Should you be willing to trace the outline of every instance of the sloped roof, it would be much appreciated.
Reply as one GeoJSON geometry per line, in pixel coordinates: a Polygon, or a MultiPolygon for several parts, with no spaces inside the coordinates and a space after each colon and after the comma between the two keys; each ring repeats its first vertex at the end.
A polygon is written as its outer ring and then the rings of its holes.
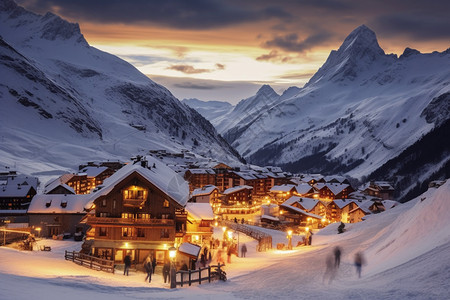
{"type": "Polygon", "coordinates": [[[194,219],[199,220],[213,220],[214,218],[214,214],[211,205],[208,203],[187,203],[185,208],[188,213],[188,215],[194,219]]]}
{"type": "Polygon", "coordinates": [[[193,174],[213,174],[211,175],[215,174],[214,170],[210,169],[198,168],[200,169],[191,169],[187,170],[189,171],[193,174]]]}
{"type": "Polygon", "coordinates": [[[179,175],[167,166],[149,155],[147,159],[149,167],[155,164],[155,168],[144,168],[139,163],[135,164],[128,164],[120,169],[110,177],[106,179],[99,189],[95,190],[91,193],[91,201],[87,205],[91,206],[95,200],[102,196],[106,195],[112,191],[114,187],[127,177],[135,172],[139,174],[158,188],[169,197],[182,206],[185,207],[189,197],[189,187],[187,182],[179,175]]]}
{"type": "Polygon", "coordinates": [[[304,208],[309,211],[313,209],[319,202],[319,200],[313,198],[301,197],[300,198],[297,202],[304,208]]]}
{"type": "Polygon", "coordinates": [[[346,188],[350,186],[347,184],[327,183],[317,183],[314,185],[318,190],[322,190],[325,186],[326,187],[335,195],[339,194],[341,192],[346,188]]]}
{"type": "Polygon", "coordinates": [[[386,210],[389,209],[390,209],[394,207],[398,204],[398,202],[393,200],[383,200],[381,201],[386,210]]]}
{"type": "Polygon", "coordinates": [[[250,172],[235,172],[237,171],[233,172],[234,173],[245,180],[253,180],[258,178],[253,174],[250,172]]]}
{"type": "Polygon", "coordinates": [[[216,186],[212,185],[206,185],[208,186],[203,186],[205,187],[195,189],[192,193],[192,197],[197,196],[199,196],[210,195],[214,190],[219,189],[216,186]]]}
{"type": "Polygon", "coordinates": [[[321,216],[311,213],[309,213],[299,208],[289,205],[284,205],[284,203],[280,205],[280,206],[296,213],[298,213],[304,215],[308,217],[313,217],[311,218],[320,219],[321,221],[322,217],[321,216]]]}
{"type": "Polygon", "coordinates": [[[2,184],[0,184],[0,197],[25,197],[32,187],[36,191],[38,179],[36,178],[27,176],[19,175],[17,176],[9,176],[6,180],[2,180],[2,184]]]}
{"type": "Polygon", "coordinates": [[[44,190],[44,194],[47,194],[52,191],[59,186],[62,186],[70,192],[74,194],[76,194],[75,190],[71,187],[65,183],[63,183],[62,184],[60,176],[48,182],[45,186],[44,190]]]}
{"type": "Polygon", "coordinates": [[[311,192],[312,189],[314,192],[314,188],[308,184],[304,183],[301,183],[296,186],[297,193],[302,194],[306,194],[311,192]]]}
{"type": "Polygon", "coordinates": [[[270,192],[289,192],[293,189],[297,190],[295,185],[291,184],[282,184],[284,185],[273,186],[270,190],[270,192]]]}
{"type": "Polygon", "coordinates": [[[243,186],[238,186],[229,188],[222,192],[222,194],[226,195],[229,194],[245,189],[253,189],[253,187],[246,185],[241,185],[243,186]]]}
{"type": "Polygon", "coordinates": [[[83,173],[84,173],[89,177],[96,177],[108,169],[107,167],[92,166],[88,166],[79,171],[83,173]]]}
{"type": "Polygon", "coordinates": [[[180,253],[185,254],[194,258],[198,258],[201,248],[201,246],[190,243],[183,243],[179,246],[178,250],[180,253]]]}
{"type": "Polygon", "coordinates": [[[70,214],[77,213],[87,213],[84,209],[90,198],[90,194],[82,195],[76,195],[68,194],[70,195],[60,194],[44,194],[42,195],[35,195],[32,200],[28,209],[28,213],[64,213],[70,214]],[[61,206],[62,203],[66,203],[66,207],[61,206]],[[47,208],[47,202],[49,206],[47,208]]]}
{"type": "Polygon", "coordinates": [[[331,201],[333,202],[341,209],[350,204],[353,202],[353,203],[357,203],[355,201],[348,199],[335,199],[331,201]]]}
{"type": "Polygon", "coordinates": [[[373,206],[373,202],[369,200],[365,200],[365,201],[358,202],[360,201],[354,201],[355,204],[357,204],[357,207],[350,211],[349,213],[352,213],[357,210],[360,209],[366,214],[370,214],[372,213],[369,208],[372,204],[373,206]]]}

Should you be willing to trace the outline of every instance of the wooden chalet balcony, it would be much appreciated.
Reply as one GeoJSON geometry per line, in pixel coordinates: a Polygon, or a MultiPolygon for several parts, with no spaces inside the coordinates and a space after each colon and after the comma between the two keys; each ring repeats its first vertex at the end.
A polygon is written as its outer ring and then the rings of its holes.
{"type": "Polygon", "coordinates": [[[101,217],[95,217],[91,216],[87,218],[87,224],[91,225],[95,224],[114,225],[145,225],[149,226],[166,225],[174,225],[174,220],[170,219],[145,219],[123,218],[101,217]]]}

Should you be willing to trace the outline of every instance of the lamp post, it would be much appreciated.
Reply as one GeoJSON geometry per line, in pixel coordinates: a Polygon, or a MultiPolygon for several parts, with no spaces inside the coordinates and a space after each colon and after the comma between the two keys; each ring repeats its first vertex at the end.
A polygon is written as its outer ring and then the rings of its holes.
{"type": "Polygon", "coordinates": [[[175,261],[177,249],[173,246],[168,249],[171,262],[170,269],[170,287],[171,289],[176,288],[176,278],[175,261]]]}
{"type": "Polygon", "coordinates": [[[288,233],[287,237],[288,239],[288,250],[292,250],[292,235],[293,231],[291,230],[289,230],[288,233]]]}

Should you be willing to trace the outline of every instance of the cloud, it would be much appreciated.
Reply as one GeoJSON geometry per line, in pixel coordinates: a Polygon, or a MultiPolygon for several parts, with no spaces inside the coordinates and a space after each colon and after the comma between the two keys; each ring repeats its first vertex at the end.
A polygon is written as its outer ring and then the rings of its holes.
{"type": "Polygon", "coordinates": [[[277,50],[271,50],[268,54],[264,54],[256,58],[257,61],[266,61],[281,62],[285,63],[290,61],[294,58],[284,55],[280,54],[277,50]]]}
{"type": "Polygon", "coordinates": [[[225,69],[225,65],[218,63],[216,63],[216,68],[219,70],[224,70],[225,69]]]}
{"type": "Polygon", "coordinates": [[[449,39],[450,39],[450,19],[448,12],[444,13],[448,16],[440,19],[437,15],[426,15],[422,13],[410,12],[403,12],[383,15],[376,18],[369,24],[385,36],[389,36],[393,37],[401,35],[406,35],[418,40],[449,39]]]}
{"type": "Polygon", "coordinates": [[[188,65],[172,65],[166,69],[174,70],[182,72],[186,74],[192,74],[207,73],[213,71],[210,69],[197,69],[192,66],[188,65]]]}
{"type": "Polygon", "coordinates": [[[279,19],[292,17],[280,6],[267,5],[263,6],[253,5],[242,5],[237,1],[211,0],[168,0],[164,1],[148,0],[129,0],[125,1],[119,0],[46,0],[20,0],[24,5],[31,10],[43,13],[50,11],[79,20],[82,19],[93,22],[138,24],[145,23],[157,24],[165,27],[181,29],[194,29],[201,30],[224,27],[237,24],[275,18],[279,19]]]}
{"type": "Polygon", "coordinates": [[[223,87],[215,85],[213,85],[205,83],[201,83],[185,82],[182,82],[173,84],[175,87],[186,89],[206,90],[211,90],[223,88],[223,87]]]}
{"type": "Polygon", "coordinates": [[[290,33],[283,36],[276,36],[271,40],[266,41],[263,43],[263,47],[268,48],[276,48],[284,50],[290,52],[304,52],[316,46],[320,45],[329,40],[333,35],[325,31],[321,31],[323,32],[313,34],[309,36],[304,40],[300,40],[299,36],[295,33],[290,33]]]}

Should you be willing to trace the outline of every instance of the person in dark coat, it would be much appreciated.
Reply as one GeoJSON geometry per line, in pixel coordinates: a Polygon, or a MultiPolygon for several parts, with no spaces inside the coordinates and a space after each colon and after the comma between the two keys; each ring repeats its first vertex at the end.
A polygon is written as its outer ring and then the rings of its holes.
{"type": "Polygon", "coordinates": [[[246,257],[247,248],[245,242],[241,247],[241,253],[242,257],[246,257]]]}
{"type": "Polygon", "coordinates": [[[355,259],[354,261],[357,273],[359,278],[361,278],[362,265],[366,262],[365,261],[363,255],[361,252],[357,252],[355,255],[355,259]]]}
{"type": "Polygon", "coordinates": [[[153,274],[155,274],[155,270],[157,265],[156,257],[153,257],[151,262],[152,266],[152,270],[153,274]]]}
{"type": "Polygon", "coordinates": [[[129,252],[128,252],[125,257],[124,260],[124,275],[129,275],[129,270],[131,266],[131,257],[129,252]]]}
{"type": "Polygon", "coordinates": [[[337,245],[334,249],[335,266],[335,268],[339,268],[340,264],[341,252],[341,248],[338,246],[337,245]]]}
{"type": "Polygon", "coordinates": [[[162,272],[163,272],[164,283],[168,282],[169,284],[170,282],[170,263],[167,259],[166,262],[164,264],[162,272]]]}
{"type": "Polygon", "coordinates": [[[147,274],[147,278],[146,276],[145,281],[149,280],[149,283],[151,283],[151,279],[153,271],[152,262],[150,257],[148,255],[146,259],[144,262],[144,268],[147,274]]]}

